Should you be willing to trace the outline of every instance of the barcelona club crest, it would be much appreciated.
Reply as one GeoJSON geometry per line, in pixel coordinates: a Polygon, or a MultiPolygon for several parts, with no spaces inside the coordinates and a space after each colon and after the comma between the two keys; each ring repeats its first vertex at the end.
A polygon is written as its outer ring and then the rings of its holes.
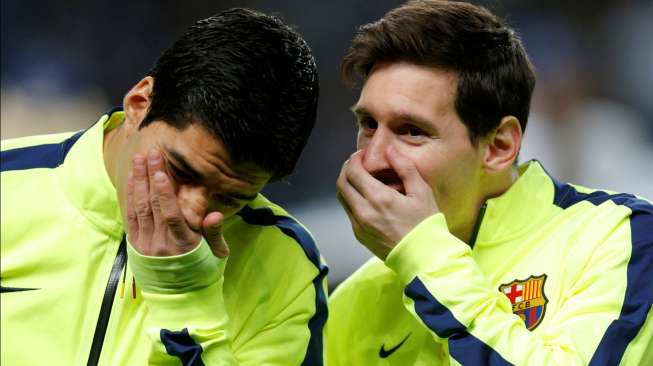
{"type": "Polygon", "coordinates": [[[524,280],[515,280],[508,284],[504,284],[500,285],[499,290],[511,301],[513,313],[519,316],[525,323],[527,329],[532,331],[540,324],[544,316],[548,300],[544,293],[544,285],[546,278],[546,274],[539,276],[531,276],[524,280]]]}

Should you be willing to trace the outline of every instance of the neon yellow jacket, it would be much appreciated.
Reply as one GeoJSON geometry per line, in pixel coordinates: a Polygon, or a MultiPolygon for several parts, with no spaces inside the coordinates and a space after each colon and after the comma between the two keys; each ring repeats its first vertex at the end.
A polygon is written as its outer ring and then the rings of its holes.
{"type": "Polygon", "coordinates": [[[1,341],[0,364],[5,365],[143,365],[147,364],[224,365],[322,365],[322,329],[327,316],[325,285],[326,268],[310,234],[284,211],[261,196],[225,222],[224,231],[231,253],[227,261],[215,258],[205,241],[190,253],[175,257],[157,258],[140,256],[126,242],[115,191],[104,168],[102,148],[104,130],[113,128],[122,121],[123,112],[114,111],[87,130],[78,133],[28,137],[3,142],[1,160],[1,341]],[[167,263],[165,271],[157,270],[154,262],[167,263]]]}
{"type": "Polygon", "coordinates": [[[507,192],[486,202],[473,247],[462,242],[448,232],[444,215],[437,214],[420,223],[391,252],[384,263],[376,258],[368,262],[338,288],[330,299],[330,316],[326,328],[327,365],[360,365],[653,365],[653,216],[653,205],[629,194],[613,194],[560,183],[549,177],[536,161],[520,166],[520,177],[507,192]]]}

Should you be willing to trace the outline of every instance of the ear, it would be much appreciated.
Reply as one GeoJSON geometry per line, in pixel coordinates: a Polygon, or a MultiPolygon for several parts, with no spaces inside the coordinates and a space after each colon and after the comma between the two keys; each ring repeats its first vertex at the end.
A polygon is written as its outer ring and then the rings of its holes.
{"type": "Polygon", "coordinates": [[[154,79],[149,75],[138,82],[125,96],[123,100],[123,107],[125,115],[124,125],[129,132],[136,131],[147,114],[151,103],[151,97],[154,83],[154,79]]]}
{"type": "Polygon", "coordinates": [[[483,166],[488,173],[501,173],[511,168],[518,155],[521,146],[522,136],[522,130],[519,122],[515,116],[507,116],[502,118],[500,123],[496,130],[487,137],[485,153],[483,161],[483,166]]]}

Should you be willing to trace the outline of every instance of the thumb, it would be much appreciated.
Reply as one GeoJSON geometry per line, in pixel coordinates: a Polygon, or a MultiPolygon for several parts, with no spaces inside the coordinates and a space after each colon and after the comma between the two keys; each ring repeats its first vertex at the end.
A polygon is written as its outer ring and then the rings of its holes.
{"type": "Polygon", "coordinates": [[[390,165],[402,181],[407,196],[420,196],[425,193],[430,192],[430,188],[427,183],[426,183],[417,169],[416,165],[409,159],[402,155],[397,149],[392,146],[390,146],[387,151],[387,158],[390,165]]]}
{"type": "Polygon", "coordinates": [[[222,234],[222,225],[224,221],[224,215],[219,212],[210,212],[204,219],[202,224],[203,234],[207,241],[214,255],[220,258],[226,258],[229,254],[229,248],[222,234]]]}

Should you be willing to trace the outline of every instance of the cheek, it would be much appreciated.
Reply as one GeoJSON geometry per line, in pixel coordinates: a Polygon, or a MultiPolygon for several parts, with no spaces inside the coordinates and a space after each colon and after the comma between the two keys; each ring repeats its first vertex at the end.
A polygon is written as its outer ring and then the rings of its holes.
{"type": "Polygon", "coordinates": [[[362,149],[366,148],[369,143],[369,139],[365,136],[363,135],[362,131],[359,130],[357,134],[357,149],[362,149]]]}
{"type": "Polygon", "coordinates": [[[410,155],[408,151],[403,153],[416,164],[417,169],[422,177],[431,188],[437,201],[447,200],[447,197],[454,195],[459,190],[463,190],[466,183],[465,177],[468,169],[466,161],[462,161],[458,158],[450,156],[446,153],[433,148],[423,150],[410,155]]]}

